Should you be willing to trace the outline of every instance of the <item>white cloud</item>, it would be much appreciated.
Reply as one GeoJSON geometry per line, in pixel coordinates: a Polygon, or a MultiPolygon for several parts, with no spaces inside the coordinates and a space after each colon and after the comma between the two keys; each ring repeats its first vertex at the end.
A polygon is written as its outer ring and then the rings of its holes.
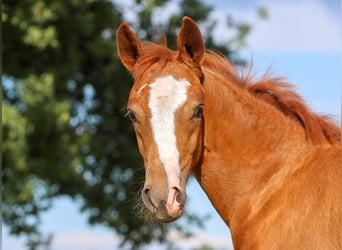
{"type": "MultiPolygon", "coordinates": [[[[125,247],[120,247],[120,238],[109,230],[95,230],[90,228],[80,231],[58,233],[54,235],[51,246],[51,249],[58,250],[101,250],[124,249],[130,249],[129,245],[125,247]]],[[[196,231],[194,237],[188,238],[183,238],[180,234],[175,231],[170,233],[169,240],[174,243],[177,249],[186,250],[195,249],[200,247],[206,245],[218,250],[232,250],[233,248],[229,234],[225,235],[211,235],[204,231],[200,230],[201,231],[196,231]]],[[[11,249],[22,250],[26,249],[24,242],[24,239],[6,235],[3,244],[4,249],[11,249]]],[[[157,243],[153,243],[143,248],[146,250],[160,250],[167,249],[167,246],[157,243]]]]}
{"type": "MultiPolygon", "coordinates": [[[[223,22],[225,22],[224,16],[231,13],[236,20],[242,20],[252,24],[252,30],[247,39],[248,46],[251,51],[274,52],[314,52],[337,53],[341,52],[341,31],[340,20],[334,14],[328,6],[321,1],[307,0],[299,1],[261,1],[260,5],[265,6],[270,15],[269,19],[261,20],[257,17],[256,8],[237,8],[231,9],[219,8],[215,9],[214,17],[218,17],[223,22]]],[[[216,33],[218,38],[224,39],[229,33],[226,27],[219,25],[216,33]]]]}
{"type": "Polygon", "coordinates": [[[177,247],[178,247],[183,250],[192,249],[197,249],[205,245],[218,250],[233,250],[233,246],[231,242],[229,234],[225,235],[216,235],[218,236],[211,235],[201,230],[195,232],[196,237],[186,238],[182,239],[180,235],[177,234],[177,232],[172,232],[170,236],[171,240],[172,241],[176,243],[177,247]]]}
{"type": "Polygon", "coordinates": [[[56,250],[66,250],[70,249],[77,250],[109,250],[114,248],[119,245],[119,241],[118,237],[114,237],[114,233],[105,232],[97,233],[91,230],[86,231],[72,232],[64,233],[60,233],[55,235],[52,242],[52,248],[56,250]]]}
{"type": "MultiPolygon", "coordinates": [[[[52,242],[52,249],[57,250],[67,250],[71,249],[76,250],[107,250],[119,248],[120,238],[109,232],[97,232],[93,230],[88,230],[84,231],[63,233],[56,234],[52,242]]],[[[178,249],[187,250],[198,248],[204,245],[208,245],[217,250],[232,250],[233,248],[230,240],[229,233],[225,236],[220,235],[216,236],[208,234],[204,231],[196,231],[195,236],[190,238],[184,238],[178,233],[175,231],[170,233],[169,240],[175,244],[178,249]]],[[[166,246],[162,246],[158,243],[154,243],[143,248],[146,249],[154,249],[159,250],[168,248],[166,246]]],[[[128,247],[119,249],[130,249],[128,247]]]]}
{"type": "Polygon", "coordinates": [[[269,10],[271,17],[269,21],[259,22],[250,36],[248,40],[249,44],[257,50],[292,51],[308,51],[331,52],[339,52],[341,49],[341,37],[339,24],[329,13],[326,7],[321,2],[311,1],[299,2],[295,4],[283,2],[278,2],[274,1],[272,5],[270,5],[269,10]]]}

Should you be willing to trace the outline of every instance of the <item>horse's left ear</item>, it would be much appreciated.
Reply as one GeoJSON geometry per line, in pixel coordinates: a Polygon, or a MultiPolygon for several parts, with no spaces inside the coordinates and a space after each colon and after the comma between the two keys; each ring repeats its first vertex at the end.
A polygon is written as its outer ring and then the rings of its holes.
{"type": "Polygon", "coordinates": [[[132,71],[139,57],[142,53],[142,48],[141,43],[139,39],[135,33],[134,33],[126,22],[124,22],[118,27],[116,38],[118,53],[123,64],[129,71],[132,71]]]}
{"type": "Polygon", "coordinates": [[[177,40],[178,50],[179,50],[178,59],[181,61],[199,64],[201,62],[205,52],[205,48],[202,36],[199,28],[195,22],[189,17],[184,17],[182,26],[179,33],[177,40]]]}

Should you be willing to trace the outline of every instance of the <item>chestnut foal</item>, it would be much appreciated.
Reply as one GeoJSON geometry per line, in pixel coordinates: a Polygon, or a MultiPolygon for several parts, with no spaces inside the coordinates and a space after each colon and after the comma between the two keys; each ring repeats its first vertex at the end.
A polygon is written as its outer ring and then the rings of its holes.
{"type": "Polygon", "coordinates": [[[185,17],[177,39],[178,51],[170,50],[164,45],[147,42],[142,43],[126,23],[121,24],[117,32],[117,47],[122,63],[133,74],[134,84],[129,95],[127,116],[132,120],[140,152],[143,157],[146,170],[146,180],[141,194],[144,204],[157,219],[164,222],[174,221],[182,215],[186,199],[186,184],[191,171],[231,231],[235,249],[342,249],[342,177],[341,154],[341,129],[325,117],[312,113],[300,97],[278,78],[266,78],[252,83],[249,76],[242,79],[228,60],[213,52],[206,51],[199,28],[192,19],[185,17]]]}

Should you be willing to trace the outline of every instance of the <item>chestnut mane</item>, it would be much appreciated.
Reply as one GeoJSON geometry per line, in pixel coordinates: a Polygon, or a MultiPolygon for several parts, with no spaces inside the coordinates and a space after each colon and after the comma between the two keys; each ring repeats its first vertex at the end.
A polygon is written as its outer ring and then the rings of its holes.
{"type": "MultiPolygon", "coordinates": [[[[341,129],[332,120],[330,116],[324,115],[319,115],[313,112],[305,103],[302,97],[295,92],[292,85],[288,83],[281,77],[272,77],[266,74],[261,79],[253,80],[251,69],[246,76],[242,76],[235,66],[222,55],[213,51],[207,50],[201,66],[214,72],[226,78],[230,82],[234,82],[244,90],[248,92],[253,96],[272,106],[288,117],[297,121],[305,129],[307,140],[315,144],[323,144],[327,142],[331,144],[341,144],[341,129]]],[[[133,75],[136,80],[140,78],[149,67],[158,62],[163,68],[169,61],[174,60],[177,56],[177,52],[169,49],[164,44],[157,44],[149,42],[143,42],[144,52],[138,60],[133,72],[133,75]]]]}

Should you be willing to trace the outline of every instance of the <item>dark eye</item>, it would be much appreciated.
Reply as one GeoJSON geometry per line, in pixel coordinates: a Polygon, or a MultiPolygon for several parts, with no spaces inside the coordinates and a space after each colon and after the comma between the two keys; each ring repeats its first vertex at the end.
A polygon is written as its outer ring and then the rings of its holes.
{"type": "Polygon", "coordinates": [[[201,119],[203,115],[203,104],[201,104],[197,106],[193,114],[193,117],[191,118],[201,119]]]}
{"type": "Polygon", "coordinates": [[[138,121],[135,114],[132,110],[128,110],[127,114],[126,115],[131,121],[132,123],[136,123],[138,121]]]}

